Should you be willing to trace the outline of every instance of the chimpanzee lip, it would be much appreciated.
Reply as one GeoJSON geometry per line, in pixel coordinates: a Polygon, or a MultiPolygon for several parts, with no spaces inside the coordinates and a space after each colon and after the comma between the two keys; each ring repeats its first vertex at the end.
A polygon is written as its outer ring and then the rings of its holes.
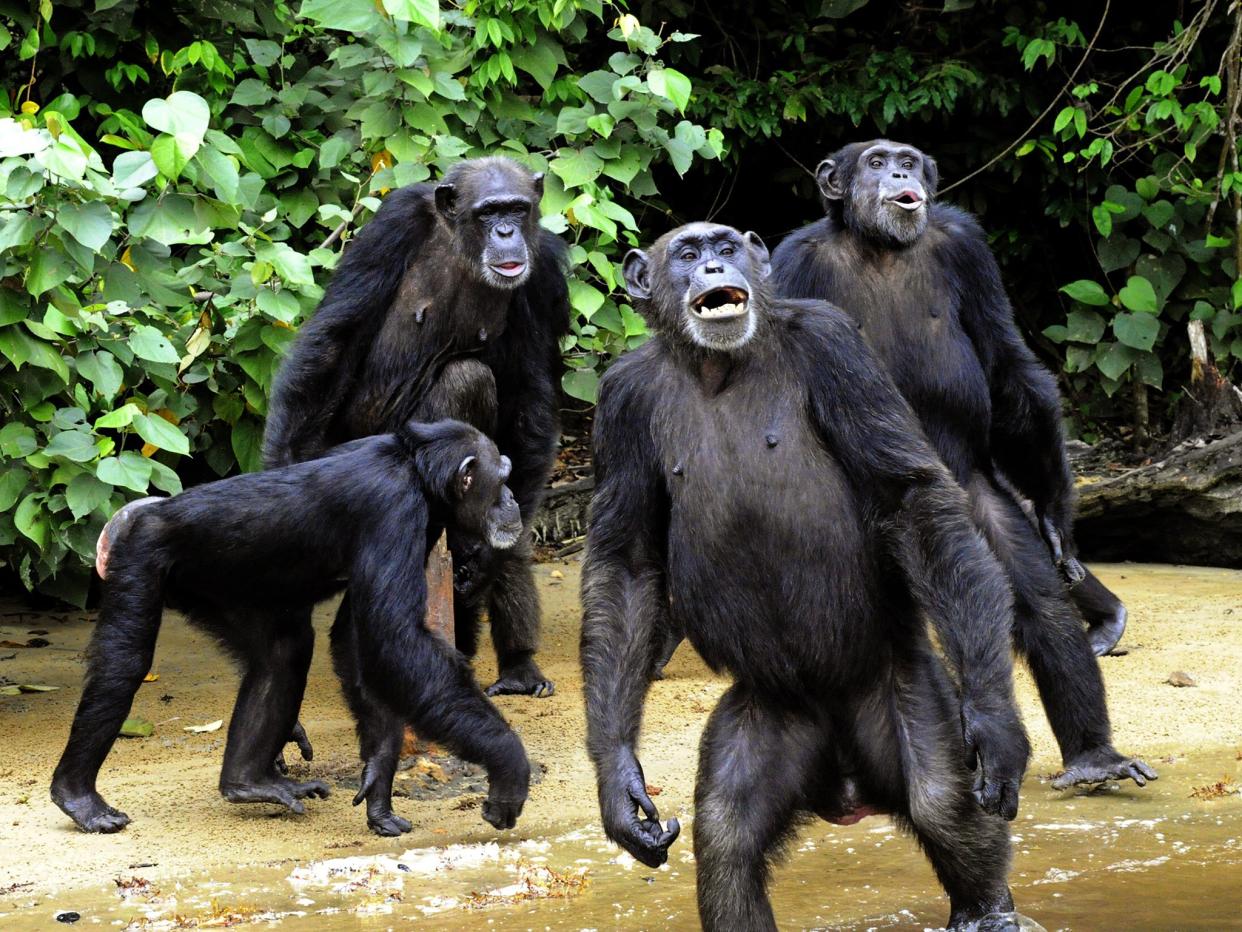
{"type": "Polygon", "coordinates": [[[692,310],[698,319],[711,321],[728,320],[748,314],[748,292],[744,289],[732,286],[727,286],[706,291],[691,301],[692,310]]]}
{"type": "Polygon", "coordinates": [[[521,262],[496,263],[491,266],[494,271],[501,275],[508,277],[515,277],[521,274],[526,268],[526,264],[521,262]]]}
{"type": "Polygon", "coordinates": [[[923,204],[924,200],[920,195],[910,189],[902,192],[894,197],[888,199],[890,203],[910,211],[918,209],[923,204]]]}

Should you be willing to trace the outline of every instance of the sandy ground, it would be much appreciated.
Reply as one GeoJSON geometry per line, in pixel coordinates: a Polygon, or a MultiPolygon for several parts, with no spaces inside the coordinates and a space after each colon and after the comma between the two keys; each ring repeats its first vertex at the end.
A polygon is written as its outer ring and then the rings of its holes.
{"type": "MultiPolygon", "coordinates": [[[[92,629],[86,614],[39,615],[0,605],[0,640],[47,639],[49,647],[0,649],[0,683],[30,683],[58,687],[56,691],[0,698],[0,912],[51,906],[66,890],[103,884],[137,869],[156,882],[203,871],[224,875],[241,867],[297,864],[341,854],[369,854],[422,846],[493,841],[496,836],[467,797],[450,800],[398,800],[397,809],[416,823],[413,833],[397,841],[372,837],[344,787],[326,801],[310,801],[305,816],[286,815],[270,806],[230,806],[216,792],[225,731],[192,735],[183,728],[228,718],[237,686],[236,675],[212,643],[173,616],[166,617],[153,668],[160,679],[141,688],[132,712],[157,724],[153,738],[119,740],[101,775],[100,788],[106,799],[135,818],[124,832],[111,836],[82,835],[49,801],[46,789],[80,693],[82,651],[92,629]]],[[[1129,604],[1131,623],[1121,647],[1129,652],[1102,660],[1118,749],[1156,760],[1200,751],[1242,748],[1242,571],[1119,564],[1094,569],[1129,604]],[[1198,682],[1196,688],[1175,688],[1165,682],[1172,671],[1185,671],[1198,682]]],[[[537,566],[545,618],[542,667],[557,683],[556,696],[545,700],[505,697],[497,702],[545,773],[526,807],[518,833],[553,832],[559,826],[597,824],[594,782],[582,742],[584,726],[577,656],[579,563],[537,566]]],[[[706,714],[724,687],[684,644],[670,665],[670,679],[654,685],[647,704],[642,755],[649,781],[663,788],[657,801],[664,817],[691,810],[697,741],[706,714]]],[[[331,605],[316,614],[319,642],[302,717],[315,746],[316,759],[297,772],[322,777],[358,772],[352,723],[338,692],[325,647],[331,605]]],[[[1036,752],[1023,794],[1052,794],[1038,776],[1057,770],[1058,756],[1029,679],[1021,673],[1018,692],[1036,752]]],[[[495,665],[487,644],[475,668],[481,682],[491,682],[495,665]]]]}

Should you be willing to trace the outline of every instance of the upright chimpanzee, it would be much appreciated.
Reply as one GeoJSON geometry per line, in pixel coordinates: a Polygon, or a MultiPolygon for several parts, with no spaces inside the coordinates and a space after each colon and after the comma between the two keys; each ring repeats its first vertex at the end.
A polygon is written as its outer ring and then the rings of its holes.
{"type": "MultiPolygon", "coordinates": [[[[559,367],[559,338],[569,327],[565,244],[538,224],[543,178],[504,158],[484,158],[458,163],[439,184],[418,184],[392,192],[374,217],[350,243],[314,317],[303,326],[280,371],[271,400],[265,438],[266,465],[279,466],[319,456],[333,444],[395,428],[409,418],[459,417],[490,434],[513,463],[511,485],[527,525],[537,509],[552,465],[558,433],[555,380],[559,367]]],[[[456,568],[455,628],[458,648],[471,657],[477,649],[479,611],[487,608],[500,672],[487,694],[517,693],[548,697],[555,689],[534,661],[541,610],[531,571],[528,534],[510,551],[498,552],[477,537],[454,531],[448,539],[456,568]]],[[[253,692],[294,691],[300,703],[304,669],[263,670],[253,692]]],[[[392,750],[395,723],[376,720],[375,710],[354,710],[377,733],[363,743],[392,750]]],[[[262,718],[265,709],[256,706],[247,714],[262,718]]],[[[301,637],[311,638],[309,615],[301,637]]],[[[337,618],[349,612],[347,597],[337,618]]]]}
{"type": "Polygon", "coordinates": [[[736,681],[711,715],[701,745],[694,828],[700,918],[707,929],[775,929],[766,888],[767,862],[800,816],[815,813],[837,822],[883,808],[917,834],[951,900],[951,925],[1004,929],[1012,901],[1006,882],[1010,851],[1006,818],[1013,818],[1029,748],[1013,701],[1007,621],[1013,608],[1002,571],[970,520],[968,500],[928,445],[909,409],[846,317],[826,304],[774,299],[767,293],[768,252],[756,235],[702,222],[679,228],[624,260],[626,287],[658,336],[611,367],[603,380],[594,428],[596,487],[584,574],[581,656],[585,678],[589,750],[597,771],[601,809],[607,835],[645,864],[659,866],[680,829],[675,819],[662,827],[635,753],[642,707],[663,629],[678,624],[712,669],[730,672],[736,681]],[[954,680],[933,650],[926,626],[929,617],[951,663],[954,680]]]}
{"type": "MultiPolygon", "coordinates": [[[[395,432],[339,446],[321,459],[199,486],[170,499],[148,499],[125,506],[104,531],[110,545],[97,564],[104,579],[103,605],[90,649],[86,683],[66,748],[52,779],[51,798],[87,832],[116,832],[131,819],[103,801],[95,781],[152,659],[163,606],[174,607],[217,638],[247,668],[246,683],[260,682],[250,673],[269,664],[288,664],[305,671],[312,644],[303,636],[305,611],[348,584],[353,605],[348,629],[349,647],[338,660],[346,691],[359,691],[458,755],[488,768],[490,786],[482,817],[500,829],[513,826],[526,798],[530,768],[521,742],[482,693],[463,657],[425,628],[425,554],[446,524],[480,535],[496,548],[512,547],[523,531],[519,507],[505,483],[511,464],[483,434],[461,422],[409,423],[395,432]]],[[[323,781],[295,782],[278,772],[273,762],[295,723],[298,695],[288,690],[255,697],[243,689],[231,722],[220,788],[229,801],[280,803],[300,814],[304,797],[329,795],[323,781]],[[259,721],[245,716],[259,699],[270,713],[259,721]]]]}
{"type": "Polygon", "coordinates": [[[1030,352],[1017,330],[996,262],[975,219],[953,206],[931,203],[937,183],[936,163],[913,147],[882,140],[848,145],[822,162],[816,175],[828,216],[787,237],[773,255],[773,287],[786,297],[826,299],[849,313],[917,415],[933,446],[971,498],[976,521],[1006,569],[1015,593],[1014,643],[1029,662],[1062,753],[1065,771],[1054,787],[1132,777],[1140,786],[1157,775],[1142,762],[1113,750],[1102,678],[1080,618],[1053,563],[1059,566],[1089,607],[1118,609],[1092,631],[1098,651],[1112,648],[1124,627],[1124,610],[1097,579],[1082,582],[1084,570],[1074,557],[1072,477],[1067,463],[1056,383],[1030,352]],[[1010,487],[1033,504],[1033,521],[1027,521],[1010,487]]]}

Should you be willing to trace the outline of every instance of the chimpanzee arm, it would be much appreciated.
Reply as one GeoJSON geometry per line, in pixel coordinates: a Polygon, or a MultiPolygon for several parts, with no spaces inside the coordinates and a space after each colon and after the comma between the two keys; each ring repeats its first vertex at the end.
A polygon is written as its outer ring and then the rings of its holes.
{"type": "Polygon", "coordinates": [[[504,334],[491,361],[496,373],[499,413],[495,440],[500,450],[512,460],[512,472],[507,482],[520,506],[524,522],[529,523],[541,503],[555,457],[559,431],[557,403],[557,381],[563,369],[559,339],[569,329],[569,304],[566,274],[566,249],[561,239],[543,230],[531,275],[514,302],[504,334]]]}
{"type": "Polygon", "coordinates": [[[950,222],[952,263],[961,303],[961,322],[974,344],[989,379],[992,410],[990,430],[991,452],[997,465],[1020,492],[1034,504],[1040,528],[1060,564],[1055,535],[1059,535],[1065,556],[1073,554],[1073,480],[1067,459],[1058,388],[1054,377],[1040,364],[1019,333],[998,266],[983,233],[972,218],[954,211],[950,222]]]}
{"type": "Polygon", "coordinates": [[[644,700],[660,644],[658,636],[667,604],[665,542],[668,502],[657,471],[653,439],[650,434],[650,408],[637,377],[644,367],[621,361],[607,375],[602,384],[593,435],[596,484],[582,580],[583,617],[580,650],[586,704],[588,750],[596,769],[601,812],[607,836],[643,863],[654,868],[667,861],[668,849],[680,832],[677,819],[669,819],[667,831],[660,824],[658,811],[647,793],[644,774],[635,754],[644,700]]]}
{"type": "Polygon", "coordinates": [[[303,326],[281,365],[270,400],[264,440],[264,461],[268,469],[320,456],[332,440],[327,434],[394,299],[405,271],[431,230],[430,186],[417,185],[394,191],[371,220],[364,225],[345,250],[317,311],[303,326]]]}
{"type": "Polygon", "coordinates": [[[826,307],[813,328],[816,339],[807,340],[811,411],[832,453],[892,526],[892,551],[935,630],[959,681],[968,763],[980,763],[979,800],[985,809],[1012,819],[1017,812],[1018,790],[1030,751],[1013,695],[1011,646],[1012,598],[1002,569],[970,518],[968,497],[934,453],[918,425],[917,419],[855,328],[840,312],[826,307]]]}
{"type": "MultiPolygon", "coordinates": [[[[352,613],[358,632],[360,669],[368,687],[381,696],[390,707],[403,714],[421,737],[443,744],[460,758],[483,766],[489,774],[489,791],[482,817],[498,828],[513,827],[527,797],[530,768],[522,743],[484,695],[463,656],[425,628],[426,586],[424,575],[427,517],[425,504],[409,507],[396,496],[391,507],[377,508],[378,517],[360,546],[349,579],[352,613]]],[[[390,480],[399,485],[407,481],[395,475],[390,480]]]]}

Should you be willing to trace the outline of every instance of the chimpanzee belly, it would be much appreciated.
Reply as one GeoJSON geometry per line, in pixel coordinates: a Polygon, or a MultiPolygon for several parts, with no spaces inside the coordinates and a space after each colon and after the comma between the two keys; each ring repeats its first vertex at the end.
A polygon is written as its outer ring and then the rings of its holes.
{"type": "Polygon", "coordinates": [[[805,410],[804,389],[765,376],[762,387],[737,384],[708,399],[697,385],[687,385],[657,420],[665,481],[671,497],[669,573],[674,612],[695,647],[710,665],[763,687],[823,690],[875,668],[882,652],[876,645],[883,637],[874,614],[875,594],[865,591],[875,572],[860,507],[840,466],[812,432],[805,410]]]}

